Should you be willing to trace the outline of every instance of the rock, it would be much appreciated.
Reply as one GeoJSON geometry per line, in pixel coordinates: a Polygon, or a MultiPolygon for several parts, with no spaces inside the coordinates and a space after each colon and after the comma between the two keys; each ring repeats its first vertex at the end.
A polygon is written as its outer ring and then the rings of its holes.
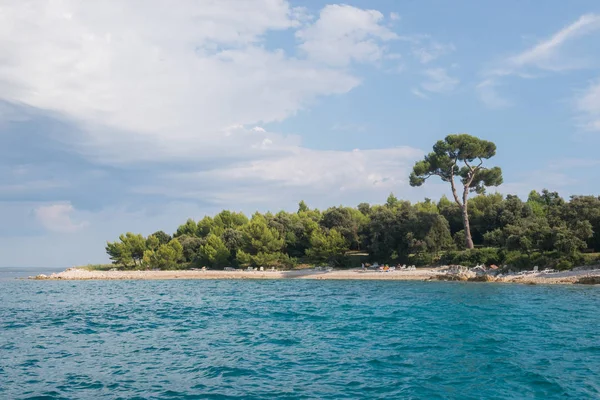
{"type": "Polygon", "coordinates": [[[492,282],[496,281],[496,279],[490,275],[486,275],[488,274],[484,275],[478,275],[474,277],[468,278],[468,281],[477,282],[492,282]]]}
{"type": "Polygon", "coordinates": [[[585,276],[580,278],[574,283],[581,284],[588,284],[593,285],[600,284],[600,276],[585,276]]]}

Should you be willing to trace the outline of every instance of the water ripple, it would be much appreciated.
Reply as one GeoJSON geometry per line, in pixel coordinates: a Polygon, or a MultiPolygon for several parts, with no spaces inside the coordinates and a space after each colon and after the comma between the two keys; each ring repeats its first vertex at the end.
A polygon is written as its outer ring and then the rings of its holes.
{"type": "Polygon", "coordinates": [[[174,281],[70,282],[0,281],[0,399],[55,399],[80,398],[109,399],[351,399],[401,398],[424,399],[600,398],[600,312],[600,288],[588,287],[557,287],[451,283],[323,281],[174,281]]]}

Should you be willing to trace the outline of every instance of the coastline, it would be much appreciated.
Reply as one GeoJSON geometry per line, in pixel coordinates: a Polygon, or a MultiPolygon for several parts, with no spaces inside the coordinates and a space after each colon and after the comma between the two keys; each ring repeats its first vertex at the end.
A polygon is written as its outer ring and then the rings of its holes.
{"type": "Polygon", "coordinates": [[[352,270],[316,271],[312,269],[284,271],[245,271],[241,270],[233,271],[211,270],[202,271],[190,270],[140,271],[92,271],[76,268],[70,268],[62,272],[49,275],[39,275],[28,279],[47,280],[172,280],[176,279],[191,280],[225,280],[229,279],[250,280],[291,279],[320,280],[393,280],[412,281],[451,280],[508,283],[535,284],[574,284],[582,277],[592,277],[600,279],[600,270],[567,271],[551,273],[533,273],[518,275],[506,275],[484,279],[471,278],[470,280],[455,274],[448,274],[442,268],[420,268],[410,271],[399,271],[387,272],[352,270]]]}

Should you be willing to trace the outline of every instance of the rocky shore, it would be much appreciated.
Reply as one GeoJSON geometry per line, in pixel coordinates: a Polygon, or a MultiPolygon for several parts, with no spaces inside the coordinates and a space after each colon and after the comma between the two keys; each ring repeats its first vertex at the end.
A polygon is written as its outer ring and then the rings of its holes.
{"type": "Polygon", "coordinates": [[[440,267],[436,268],[420,268],[412,270],[399,270],[386,272],[376,271],[350,270],[339,270],[327,271],[311,269],[284,271],[253,271],[237,270],[233,271],[211,270],[127,271],[93,271],[76,268],[70,268],[62,272],[49,275],[40,275],[28,278],[42,280],[157,280],[180,279],[305,279],[328,280],[419,280],[423,281],[436,280],[536,284],[549,284],[600,283],[600,269],[557,272],[536,272],[505,274],[492,274],[482,271],[460,267],[440,267]]]}

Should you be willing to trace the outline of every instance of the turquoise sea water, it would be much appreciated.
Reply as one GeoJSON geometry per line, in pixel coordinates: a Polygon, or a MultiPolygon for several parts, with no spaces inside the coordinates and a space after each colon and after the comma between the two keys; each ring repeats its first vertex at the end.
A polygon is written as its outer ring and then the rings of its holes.
{"type": "Polygon", "coordinates": [[[288,280],[284,281],[19,281],[0,278],[0,399],[369,399],[390,398],[413,399],[600,399],[600,287],[566,286],[534,286],[450,283],[288,280]]]}

